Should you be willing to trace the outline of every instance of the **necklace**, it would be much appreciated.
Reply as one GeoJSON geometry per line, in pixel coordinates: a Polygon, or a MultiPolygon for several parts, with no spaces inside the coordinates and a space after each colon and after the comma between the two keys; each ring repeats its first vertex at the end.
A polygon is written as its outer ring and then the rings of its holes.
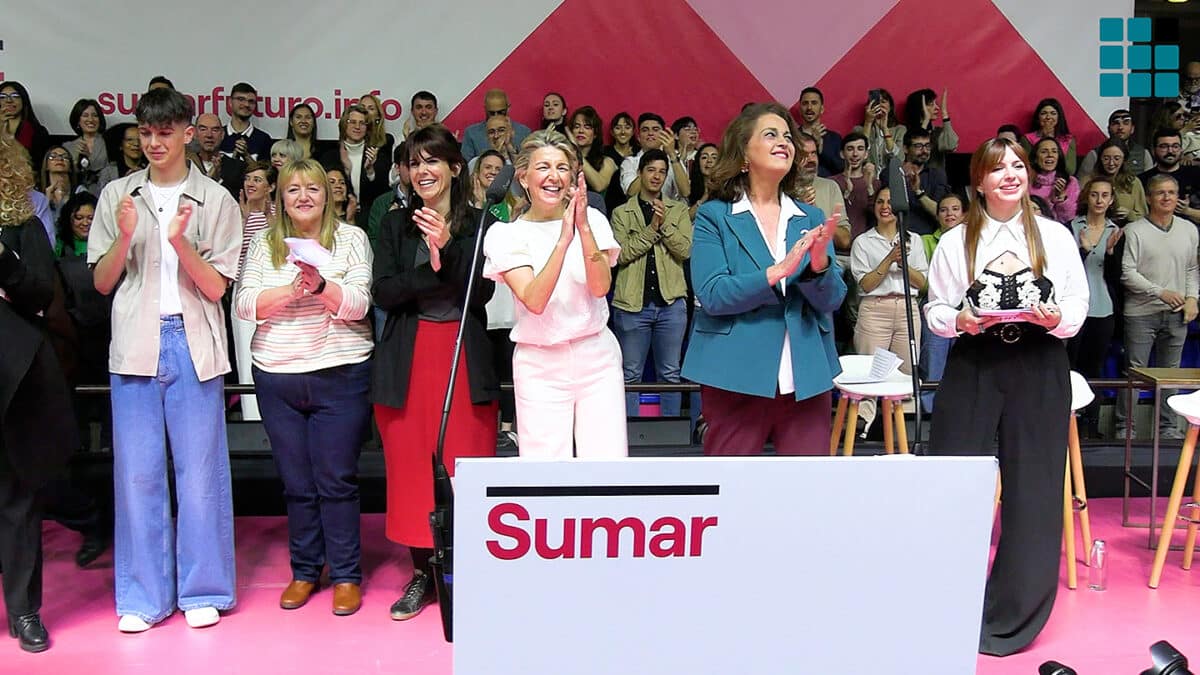
{"type": "Polygon", "coordinates": [[[151,192],[151,196],[157,210],[160,213],[164,212],[165,205],[178,198],[186,184],[186,180],[171,188],[163,188],[150,183],[151,192]]]}

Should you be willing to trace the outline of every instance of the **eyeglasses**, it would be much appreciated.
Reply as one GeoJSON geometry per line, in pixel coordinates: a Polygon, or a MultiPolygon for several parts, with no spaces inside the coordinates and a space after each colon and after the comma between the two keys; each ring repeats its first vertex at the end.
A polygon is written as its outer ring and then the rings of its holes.
{"type": "Polygon", "coordinates": [[[509,108],[507,107],[502,109],[496,110],[487,110],[486,112],[488,117],[503,116],[508,115],[509,108]]]}
{"type": "Polygon", "coordinates": [[[358,120],[350,119],[346,121],[346,126],[366,126],[367,122],[364,120],[358,120]]]}
{"type": "Polygon", "coordinates": [[[52,160],[69,161],[70,155],[66,153],[50,153],[47,155],[47,159],[52,160]]]}
{"type": "Polygon", "coordinates": [[[1161,143],[1156,145],[1156,149],[1165,150],[1173,150],[1177,151],[1182,149],[1181,143],[1175,143],[1169,144],[1161,143]]]}
{"type": "Polygon", "coordinates": [[[487,130],[487,135],[490,137],[498,137],[506,133],[508,130],[501,128],[497,129],[491,129],[487,130]]]}
{"type": "Polygon", "coordinates": [[[14,92],[9,94],[0,93],[0,102],[7,100],[20,100],[21,98],[19,93],[14,92]]]}
{"type": "Polygon", "coordinates": [[[909,147],[916,150],[925,149],[931,149],[933,145],[929,142],[925,142],[921,143],[912,143],[909,147]]]}
{"type": "Polygon", "coordinates": [[[1132,116],[1120,116],[1118,117],[1114,117],[1109,120],[1109,124],[1124,123],[1132,123],[1132,116]]]}

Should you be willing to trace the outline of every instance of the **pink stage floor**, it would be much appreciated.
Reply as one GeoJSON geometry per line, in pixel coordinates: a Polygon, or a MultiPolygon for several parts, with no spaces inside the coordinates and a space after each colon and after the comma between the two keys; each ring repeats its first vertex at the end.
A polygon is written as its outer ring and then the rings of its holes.
{"type": "MultiPolygon", "coordinates": [[[[277,597],[289,578],[285,521],[281,517],[237,519],[239,606],[212,629],[190,630],[179,613],[142,635],[118,634],[113,604],[111,554],[107,554],[86,570],[77,570],[72,561],[78,536],[52,523],[46,527],[45,620],[53,638],[52,649],[34,656],[19,650],[15,639],[0,643],[0,673],[105,673],[175,675],[230,673],[403,673],[407,675],[448,675],[451,671],[451,648],[443,642],[435,606],[405,624],[391,621],[387,611],[408,577],[409,559],[400,547],[385,542],[381,515],[364,516],[364,607],[352,617],[334,617],[330,611],[331,593],[325,589],[298,611],[280,611],[277,597]]],[[[1167,639],[1200,666],[1200,622],[1195,619],[1200,601],[1200,563],[1193,573],[1179,569],[1181,554],[1172,553],[1159,591],[1146,588],[1153,553],[1145,548],[1146,530],[1120,527],[1120,500],[1110,499],[1092,502],[1093,535],[1107,540],[1110,548],[1109,589],[1103,593],[1086,590],[1087,567],[1080,565],[1080,591],[1061,590],[1050,624],[1028,652],[1003,659],[979,657],[979,675],[1031,675],[1049,658],[1074,666],[1081,675],[1134,675],[1150,665],[1147,647],[1157,639],[1167,639]]],[[[848,627],[864,636],[864,655],[870,654],[870,633],[887,627],[865,625],[848,627]]],[[[517,620],[517,616],[496,616],[497,621],[517,620]]]]}

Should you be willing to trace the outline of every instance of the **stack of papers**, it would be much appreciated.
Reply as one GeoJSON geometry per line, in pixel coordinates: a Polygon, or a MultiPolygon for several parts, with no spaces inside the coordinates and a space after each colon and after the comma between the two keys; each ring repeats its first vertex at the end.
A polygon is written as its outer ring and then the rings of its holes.
{"type": "Polygon", "coordinates": [[[878,347],[873,354],[870,370],[866,373],[848,373],[844,372],[838,377],[838,381],[844,384],[857,384],[882,382],[898,371],[902,361],[900,357],[890,351],[878,347]]]}
{"type": "Polygon", "coordinates": [[[284,239],[290,251],[287,260],[291,262],[303,262],[318,268],[332,261],[332,253],[321,245],[318,241],[313,239],[288,237],[284,239]]]}

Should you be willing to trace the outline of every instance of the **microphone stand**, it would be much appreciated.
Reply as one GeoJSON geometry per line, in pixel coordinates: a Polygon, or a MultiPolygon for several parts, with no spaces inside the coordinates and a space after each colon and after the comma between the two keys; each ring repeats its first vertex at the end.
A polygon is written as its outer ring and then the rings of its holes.
{"type": "Polygon", "coordinates": [[[466,323],[481,256],[484,227],[491,207],[502,199],[512,178],[511,171],[503,171],[489,188],[474,237],[472,255],[466,287],[462,314],[459,321],[435,450],[431,457],[433,472],[434,508],[429,517],[435,551],[430,561],[430,573],[438,596],[444,639],[453,643],[453,561],[454,493],[452,481],[444,463],[444,447],[453,397],[455,380],[459,368],[466,323]]]}
{"type": "MultiPolygon", "coordinates": [[[[892,209],[896,216],[899,236],[900,257],[899,264],[902,276],[905,302],[905,318],[908,335],[915,414],[914,423],[915,428],[913,444],[913,454],[919,455],[924,454],[921,439],[923,416],[920,395],[920,381],[919,377],[917,340],[913,318],[914,302],[910,281],[908,262],[909,250],[908,246],[909,234],[906,221],[909,205],[907,180],[903,178],[903,168],[896,168],[901,173],[900,188],[903,192],[903,200],[898,202],[893,184],[898,181],[889,181],[889,187],[893,188],[891,203],[892,209]]],[[[900,160],[893,158],[893,163],[900,160]]]]}

